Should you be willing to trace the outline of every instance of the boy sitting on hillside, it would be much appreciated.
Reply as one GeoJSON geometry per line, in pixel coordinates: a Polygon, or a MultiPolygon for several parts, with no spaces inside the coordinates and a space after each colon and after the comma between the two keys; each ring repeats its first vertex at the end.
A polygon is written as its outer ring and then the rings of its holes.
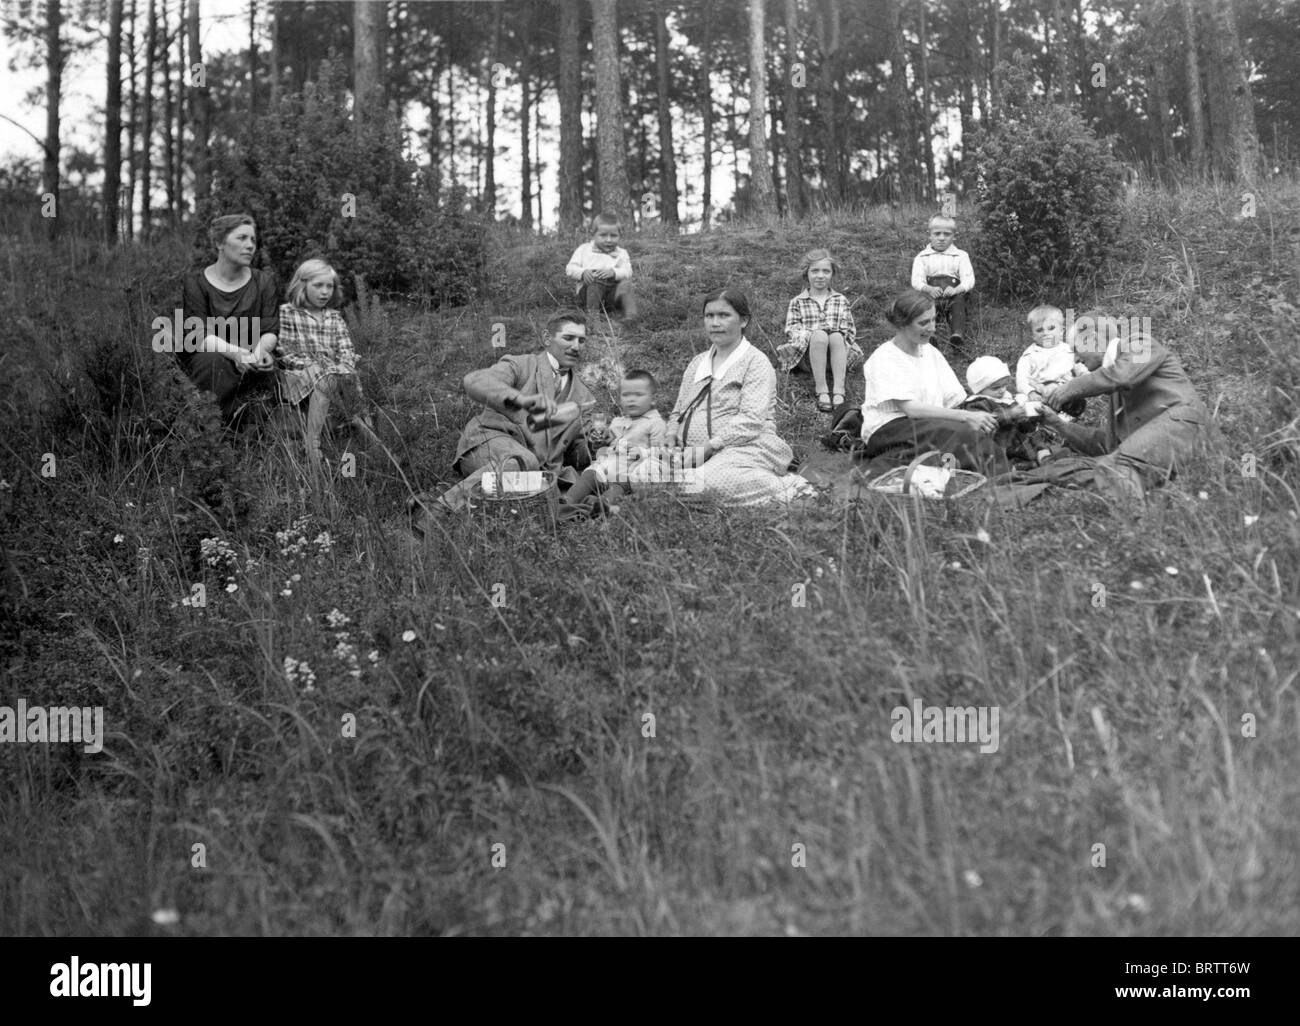
{"type": "Polygon", "coordinates": [[[950,324],[950,344],[961,347],[966,331],[966,296],[974,288],[975,278],[969,255],[953,245],[957,225],[955,219],[941,214],[931,218],[929,224],[930,243],[914,258],[911,276],[911,287],[935,299],[937,320],[947,318],[950,324]]]}
{"type": "Polygon", "coordinates": [[[629,323],[636,318],[637,308],[631,285],[632,270],[628,252],[619,245],[621,227],[617,216],[603,211],[593,219],[592,240],[577,247],[566,267],[566,275],[578,282],[577,303],[591,318],[600,313],[620,312],[629,323]]]}

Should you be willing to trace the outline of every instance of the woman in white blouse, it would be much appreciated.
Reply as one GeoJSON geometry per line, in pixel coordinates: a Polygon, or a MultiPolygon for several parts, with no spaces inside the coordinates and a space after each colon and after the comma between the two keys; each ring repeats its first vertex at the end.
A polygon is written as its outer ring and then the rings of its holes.
{"type": "Polygon", "coordinates": [[[992,439],[998,423],[991,413],[957,408],[968,397],[965,389],[943,356],[930,343],[935,331],[935,304],[931,297],[910,288],[899,295],[886,311],[886,318],[897,331],[892,339],[880,345],[864,363],[865,391],[862,434],[868,458],[883,456],[905,463],[924,452],[935,450],[952,454],[960,468],[979,470],[998,457],[992,439]]]}
{"type": "Polygon", "coordinates": [[[747,296],[736,290],[729,289],[709,294],[704,301],[704,324],[711,347],[691,360],[683,376],[679,394],[666,426],[671,443],[685,449],[685,463],[696,467],[696,482],[702,491],[732,505],[753,505],[787,501],[814,493],[805,478],[788,472],[793,450],[775,432],[776,373],[770,361],[743,336],[751,316],[747,296]]]}

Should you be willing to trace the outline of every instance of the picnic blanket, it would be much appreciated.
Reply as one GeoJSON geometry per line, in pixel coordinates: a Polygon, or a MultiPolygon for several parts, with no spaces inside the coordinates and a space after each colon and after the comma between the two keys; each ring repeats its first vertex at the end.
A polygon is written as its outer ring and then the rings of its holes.
{"type": "MultiPolygon", "coordinates": [[[[1091,489],[1095,485],[1098,473],[1096,457],[1070,455],[1059,457],[1033,470],[1006,472],[990,479],[988,487],[973,494],[988,494],[1003,509],[1019,509],[1051,488],[1091,489]]],[[[820,450],[809,455],[799,467],[799,473],[816,486],[827,490],[835,503],[851,503],[870,496],[869,483],[886,471],[905,464],[886,456],[868,460],[857,454],[820,450]]]]}

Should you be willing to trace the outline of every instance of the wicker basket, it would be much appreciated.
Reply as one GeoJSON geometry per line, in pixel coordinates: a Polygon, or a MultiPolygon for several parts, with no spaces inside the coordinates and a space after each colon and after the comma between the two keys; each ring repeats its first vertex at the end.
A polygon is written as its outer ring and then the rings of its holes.
{"type": "Polygon", "coordinates": [[[907,467],[894,468],[869,483],[867,487],[873,491],[886,494],[929,498],[948,501],[963,497],[977,490],[987,482],[987,476],[976,472],[953,468],[947,470],[948,477],[941,496],[928,494],[914,484],[918,469],[937,458],[941,464],[943,455],[935,449],[917,456],[907,467]]]}
{"type": "Polygon", "coordinates": [[[489,520],[516,520],[526,517],[530,517],[554,520],[558,514],[559,494],[556,471],[541,471],[544,486],[536,491],[488,494],[483,489],[481,479],[473,484],[470,490],[470,507],[489,520]]]}

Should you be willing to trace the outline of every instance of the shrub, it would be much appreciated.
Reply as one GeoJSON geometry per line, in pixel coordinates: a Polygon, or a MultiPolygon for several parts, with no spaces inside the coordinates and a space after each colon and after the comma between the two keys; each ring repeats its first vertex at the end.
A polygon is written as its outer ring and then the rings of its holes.
{"type": "Polygon", "coordinates": [[[980,245],[977,252],[982,277],[1001,296],[1034,298],[1073,278],[1095,278],[1118,241],[1121,218],[1122,167],[1073,108],[1032,96],[1032,85],[1020,62],[1005,67],[1004,106],[995,125],[980,137],[975,157],[979,171],[977,194],[980,245]]]}
{"type": "Polygon", "coordinates": [[[329,260],[342,276],[347,300],[355,297],[355,276],[363,276],[371,288],[384,293],[402,293],[440,305],[465,303],[478,292],[484,263],[484,226],[464,210],[455,192],[442,207],[424,186],[416,163],[407,155],[399,124],[379,110],[372,119],[357,126],[349,117],[337,71],[325,69],[320,81],[285,99],[275,110],[256,119],[248,145],[215,150],[212,195],[198,212],[202,230],[198,241],[205,264],[212,258],[205,228],[212,218],[223,213],[248,212],[257,219],[264,258],[286,286],[296,264],[315,255],[329,260]]]}

